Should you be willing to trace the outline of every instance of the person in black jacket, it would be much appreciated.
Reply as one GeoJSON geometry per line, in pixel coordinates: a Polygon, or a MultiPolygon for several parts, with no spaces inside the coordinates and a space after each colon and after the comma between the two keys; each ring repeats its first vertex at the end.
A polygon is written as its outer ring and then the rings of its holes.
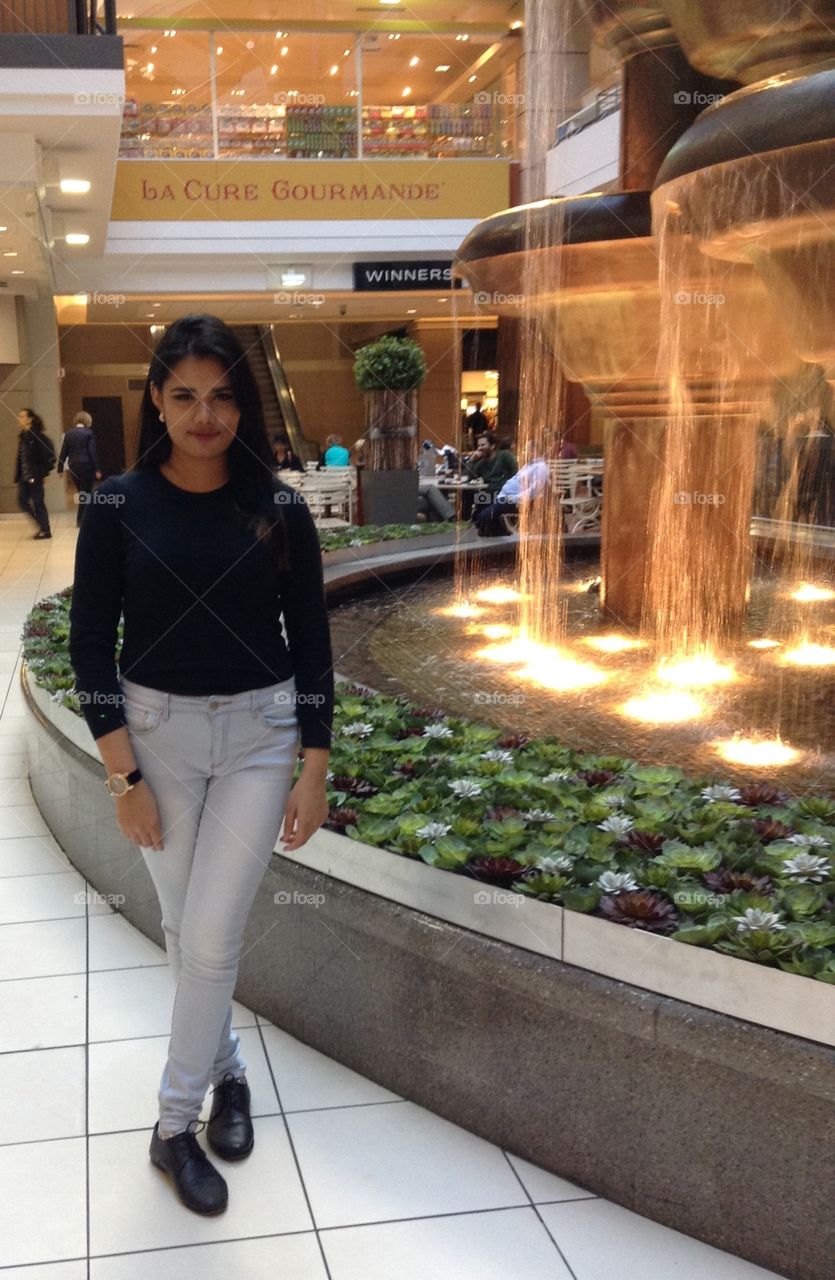
{"type": "Polygon", "coordinates": [[[236,334],[215,316],[189,315],[169,326],[152,356],[142,404],[137,464],[124,474],[108,478],[96,489],[78,534],[68,645],[81,707],[105,766],[117,823],[126,838],[139,846],[160,901],[167,953],[177,984],[167,1058],[158,1093],[160,1115],[151,1135],[150,1161],[172,1177],[180,1201],[199,1214],[220,1214],[228,1203],[227,1183],[207,1157],[194,1132],[209,1083],[215,1086],[206,1139],[214,1152],[231,1161],[248,1156],[254,1140],[245,1062],[232,1023],[232,1003],[246,922],[281,833],[284,853],[299,850],[327,817],[326,779],[334,701],[331,648],[318,533],[303,497],[276,477],[255,380],[236,334]],[[115,654],[120,616],[125,620],[118,669],[115,654]],[[300,737],[303,765],[294,784],[300,737]]]}
{"type": "Polygon", "coordinates": [[[45,430],[42,418],[30,408],[24,408],[17,413],[20,433],[14,480],[18,487],[18,502],[20,509],[36,521],[39,531],[34,535],[35,539],[51,539],[51,528],[44,496],[44,480],[55,464],[56,457],[54,445],[45,430]]]}
{"type": "Polygon", "coordinates": [[[293,452],[289,438],[286,434],[277,434],[272,441],[272,447],[277,471],[292,470],[304,473],[305,468],[300,458],[293,452]]]}
{"type": "Polygon", "coordinates": [[[89,503],[94,479],[101,479],[95,439],[92,429],[92,419],[89,413],[81,411],[75,415],[72,426],[64,435],[57,468],[58,474],[62,474],[65,465],[77,492],[76,502],[77,506],[76,525],[80,526],[83,515],[89,503]]]}

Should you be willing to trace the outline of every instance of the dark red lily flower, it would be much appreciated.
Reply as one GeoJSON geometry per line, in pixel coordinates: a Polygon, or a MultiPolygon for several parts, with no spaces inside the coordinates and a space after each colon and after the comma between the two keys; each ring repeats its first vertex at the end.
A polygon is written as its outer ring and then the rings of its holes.
{"type": "Polygon", "coordinates": [[[591,787],[609,785],[619,776],[614,772],[609,770],[582,770],[577,773],[577,778],[585,782],[591,787]]]}
{"type": "Polygon", "coordinates": [[[705,873],[703,877],[705,884],[716,893],[726,895],[737,891],[770,894],[773,890],[773,884],[769,877],[765,876],[757,877],[746,872],[742,872],[723,867],[713,871],[705,873]]]}
{"type": "Polygon", "coordinates": [[[504,887],[508,887],[530,868],[510,857],[479,858],[466,863],[466,870],[476,878],[482,881],[504,887]]]}
{"type": "Polygon", "coordinates": [[[338,833],[344,834],[346,828],[351,825],[355,825],[359,820],[360,815],[356,810],[346,807],[340,808],[331,808],[328,815],[327,826],[338,833]]]}
{"type": "Polygon", "coordinates": [[[377,794],[378,788],[365,780],[347,775],[337,775],[330,780],[331,789],[352,795],[358,798],[368,798],[377,794]]]}
{"type": "Polygon", "coordinates": [[[665,835],[634,829],[627,833],[626,842],[627,846],[654,854],[660,853],[665,839],[665,835]]]}
{"type": "Polygon", "coordinates": [[[508,734],[499,740],[498,746],[503,749],[517,749],[523,747],[528,744],[531,740],[529,736],[522,734],[508,734]]]}
{"type": "Polygon", "coordinates": [[[787,794],[767,783],[753,783],[740,788],[740,803],[748,807],[756,807],[764,805],[781,805],[788,799],[787,794]]]}
{"type": "Polygon", "coordinates": [[[766,844],[776,840],[786,839],[794,833],[792,828],[775,819],[762,818],[753,820],[753,826],[761,843],[766,844]]]}
{"type": "Polygon", "coordinates": [[[486,810],[486,818],[490,820],[501,821],[507,817],[520,816],[521,812],[519,809],[512,806],[504,805],[506,806],[495,806],[491,807],[486,810]]]}

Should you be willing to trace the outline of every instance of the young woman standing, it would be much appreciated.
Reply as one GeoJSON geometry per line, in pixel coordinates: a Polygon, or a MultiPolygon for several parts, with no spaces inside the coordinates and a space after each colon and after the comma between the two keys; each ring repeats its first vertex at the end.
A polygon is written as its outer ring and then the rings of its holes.
{"type": "Polygon", "coordinates": [[[38,526],[38,531],[33,537],[38,540],[51,538],[51,528],[44,495],[44,482],[56,461],[55,449],[50,438],[47,434],[41,417],[30,408],[24,408],[17,413],[20,432],[14,480],[18,487],[18,504],[21,510],[34,519],[38,526]]]}
{"type": "Polygon", "coordinates": [[[327,817],[325,784],[333,708],[332,661],[318,538],[310,513],[298,494],[276,478],[256,385],[236,335],[214,316],[185,316],[168,328],[152,359],[143,400],[138,460],[131,470],[96,489],[79,533],[71,616],[70,653],[87,722],[98,744],[121,832],[140,847],[159,896],[168,958],[178,980],[169,1049],[158,1095],[160,1115],[151,1139],[150,1160],[171,1175],[182,1202],[200,1214],[222,1213],[227,1203],[227,1186],[198,1143],[194,1132],[208,1084],[215,1085],[207,1138],[213,1151],[230,1161],[247,1156],[253,1145],[249,1090],[231,1008],[246,921],[281,829],[285,852],[299,849],[327,817]],[[118,672],[114,657],[120,612],[125,616],[118,672]],[[300,738],[304,763],[292,786],[300,738]]]}

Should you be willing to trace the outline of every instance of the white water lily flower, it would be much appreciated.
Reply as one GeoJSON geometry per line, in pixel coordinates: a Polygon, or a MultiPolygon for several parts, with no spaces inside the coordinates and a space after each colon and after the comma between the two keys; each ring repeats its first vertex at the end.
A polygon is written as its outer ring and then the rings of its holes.
{"type": "Polygon", "coordinates": [[[638,884],[630,873],[624,872],[605,871],[597,879],[597,886],[606,893],[616,893],[638,889],[638,884]]]}
{"type": "Polygon", "coordinates": [[[600,797],[600,802],[608,807],[622,807],[626,802],[626,797],[623,793],[615,792],[611,792],[600,797]]]}
{"type": "Polygon", "coordinates": [[[819,835],[810,835],[803,833],[799,833],[788,837],[786,842],[801,846],[828,847],[830,842],[824,837],[819,835]]]}
{"type": "Polygon", "coordinates": [[[448,782],[448,785],[455,795],[461,798],[474,798],[482,794],[482,787],[480,783],[474,780],[468,779],[459,779],[448,782]]]}
{"type": "Polygon", "coordinates": [[[802,852],[784,861],[783,872],[799,883],[820,883],[827,878],[831,870],[831,865],[828,857],[816,856],[806,852],[802,852]]]}
{"type": "Polygon", "coordinates": [[[368,736],[373,732],[374,726],[367,722],[355,721],[343,726],[341,731],[342,735],[363,738],[368,736]]]}
{"type": "Polygon", "coordinates": [[[545,855],[538,859],[535,864],[536,870],[546,875],[557,874],[561,872],[572,870],[573,864],[571,859],[566,853],[551,855],[545,855]]]}
{"type": "Polygon", "coordinates": [[[777,931],[785,930],[785,924],[781,923],[779,914],[756,908],[747,908],[744,915],[731,917],[737,926],[737,931],[741,933],[750,932],[762,929],[777,931]]]}
{"type": "Polygon", "coordinates": [[[619,838],[623,837],[634,827],[634,820],[628,816],[616,814],[609,817],[597,824],[597,828],[602,831],[614,834],[619,838]]]}
{"type": "Polygon", "coordinates": [[[542,781],[546,783],[550,783],[569,780],[573,776],[571,770],[557,770],[549,773],[543,777],[542,781]]]}
{"type": "Polygon", "coordinates": [[[542,822],[551,821],[555,819],[557,815],[548,810],[537,808],[523,811],[521,815],[526,822],[542,822]]]}
{"type": "Polygon", "coordinates": [[[716,784],[704,788],[701,793],[701,797],[709,802],[735,802],[741,800],[741,792],[736,788],[729,785],[720,784],[716,784]]]}
{"type": "Polygon", "coordinates": [[[351,539],[348,543],[348,547],[359,547],[364,545],[362,538],[351,539]]]}
{"type": "Polygon", "coordinates": [[[497,749],[491,749],[481,753],[481,758],[488,761],[496,763],[513,763],[513,754],[509,750],[495,748],[497,749]]]}
{"type": "Polygon", "coordinates": [[[438,821],[432,821],[417,829],[416,834],[422,838],[429,840],[437,840],[447,835],[451,828],[450,824],[438,821]]]}
{"type": "Polygon", "coordinates": [[[431,723],[424,727],[422,736],[426,738],[435,739],[447,739],[454,736],[452,729],[445,725],[436,723],[431,723]]]}

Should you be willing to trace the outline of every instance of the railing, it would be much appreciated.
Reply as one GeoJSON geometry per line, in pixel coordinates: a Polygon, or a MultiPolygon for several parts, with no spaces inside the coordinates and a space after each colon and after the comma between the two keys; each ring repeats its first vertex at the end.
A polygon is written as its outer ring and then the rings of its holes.
{"type": "Polygon", "coordinates": [[[556,140],[558,144],[580,132],[591,125],[620,109],[621,103],[621,91],[620,86],[614,86],[598,93],[594,101],[567,119],[558,126],[556,140]]]}

